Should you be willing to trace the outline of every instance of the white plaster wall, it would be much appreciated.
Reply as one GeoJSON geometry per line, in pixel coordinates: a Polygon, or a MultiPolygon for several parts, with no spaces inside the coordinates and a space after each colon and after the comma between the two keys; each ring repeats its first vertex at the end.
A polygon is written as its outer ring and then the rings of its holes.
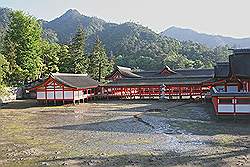
{"type": "Polygon", "coordinates": [[[45,92],[37,92],[37,99],[45,99],[45,92]]]}
{"type": "Polygon", "coordinates": [[[240,104],[236,105],[236,112],[245,113],[250,113],[250,104],[240,104]]]}
{"type": "Polygon", "coordinates": [[[74,91],[74,98],[75,100],[79,100],[79,98],[78,91],[74,91]]]}
{"type": "Polygon", "coordinates": [[[73,91],[64,91],[64,98],[67,99],[73,99],[73,91]]]}
{"type": "Polygon", "coordinates": [[[56,99],[63,99],[63,92],[61,91],[56,91],[56,99]]]}
{"type": "Polygon", "coordinates": [[[219,112],[229,113],[233,113],[234,111],[234,105],[228,104],[219,104],[218,107],[218,112],[221,113],[219,112]]]}
{"type": "Polygon", "coordinates": [[[47,92],[47,99],[54,99],[54,92],[53,91],[51,92],[47,92]]]}

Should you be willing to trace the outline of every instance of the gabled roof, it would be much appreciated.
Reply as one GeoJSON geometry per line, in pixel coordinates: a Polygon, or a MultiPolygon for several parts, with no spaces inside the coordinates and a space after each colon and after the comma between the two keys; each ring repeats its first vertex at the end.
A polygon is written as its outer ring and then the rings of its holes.
{"type": "Polygon", "coordinates": [[[160,72],[160,74],[165,75],[171,75],[177,73],[175,71],[170,68],[170,67],[166,65],[160,72]]]}
{"type": "Polygon", "coordinates": [[[61,73],[53,73],[49,76],[51,77],[59,82],[64,84],[70,87],[77,88],[83,88],[96,87],[100,84],[97,81],[87,76],[87,74],[79,74],[61,73]]]}
{"type": "Polygon", "coordinates": [[[122,76],[126,77],[127,78],[141,78],[142,76],[136,74],[131,71],[127,70],[125,70],[121,69],[123,70],[119,69],[118,70],[122,76]]]}
{"type": "Polygon", "coordinates": [[[124,77],[127,78],[141,78],[141,76],[134,73],[133,73],[131,68],[119,66],[116,66],[114,70],[110,75],[106,77],[106,79],[110,79],[112,76],[118,72],[124,77]]]}

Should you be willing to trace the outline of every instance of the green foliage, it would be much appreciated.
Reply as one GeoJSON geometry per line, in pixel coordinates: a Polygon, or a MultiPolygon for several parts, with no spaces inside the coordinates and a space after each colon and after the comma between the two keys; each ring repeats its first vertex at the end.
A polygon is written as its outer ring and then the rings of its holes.
{"type": "Polygon", "coordinates": [[[0,54],[0,95],[3,95],[7,93],[6,88],[5,77],[6,79],[6,74],[8,70],[8,65],[9,65],[7,61],[5,60],[4,56],[0,54]]]}
{"type": "Polygon", "coordinates": [[[62,45],[61,44],[60,49],[58,53],[59,62],[58,66],[59,68],[59,72],[63,72],[65,73],[69,72],[69,67],[71,67],[71,58],[69,52],[69,47],[66,45],[62,45]]]}
{"type": "MultiPolygon", "coordinates": [[[[116,62],[118,65],[125,66],[147,70],[157,70],[163,68],[165,64],[171,66],[175,68],[209,68],[213,66],[217,60],[223,61],[227,61],[227,47],[209,48],[200,44],[192,42],[181,42],[177,40],[165,37],[159,35],[147,28],[133,23],[123,23],[125,24],[110,26],[99,33],[100,38],[104,43],[106,47],[108,52],[112,51],[114,55],[118,55],[116,58],[116,62]]],[[[93,43],[93,37],[89,37],[89,43],[93,43]]]]}
{"type": "Polygon", "coordinates": [[[4,81],[5,76],[6,78],[6,74],[8,70],[9,63],[6,61],[4,56],[0,54],[0,83],[1,85],[4,81]]]}
{"type": "Polygon", "coordinates": [[[51,43],[57,43],[58,41],[57,35],[53,30],[49,29],[43,29],[42,38],[47,41],[51,43]]]}
{"type": "Polygon", "coordinates": [[[230,53],[228,50],[229,46],[210,48],[200,44],[189,41],[183,42],[162,36],[143,26],[133,23],[116,24],[108,23],[102,20],[81,15],[77,11],[73,10],[68,11],[64,16],[51,22],[41,21],[39,22],[34,18],[20,11],[11,12],[10,10],[0,10],[0,51],[8,62],[8,68],[7,77],[4,77],[5,83],[9,83],[13,85],[19,85],[47,75],[52,72],[80,73],[84,73],[88,72],[93,78],[102,81],[112,68],[113,62],[118,65],[147,70],[157,70],[162,68],[167,65],[174,69],[187,68],[212,68],[217,61],[227,61],[230,53]],[[106,53],[115,53],[113,59],[109,60],[106,53]],[[68,41],[72,39],[70,44],[67,45],[57,44],[57,42],[64,42],[68,41]],[[84,32],[81,28],[76,31],[76,27],[84,27],[84,32]],[[42,31],[40,24],[45,28],[42,31]],[[74,38],[71,34],[75,34],[74,38]],[[98,35],[98,40],[95,39],[98,35]]]}
{"type": "Polygon", "coordinates": [[[86,57],[85,48],[85,37],[83,29],[80,28],[75,35],[75,36],[72,40],[72,42],[69,47],[69,51],[70,57],[71,58],[69,62],[69,66],[67,72],[78,73],[82,73],[82,74],[86,73],[88,68],[89,62],[87,55],[86,57]]]}
{"type": "Polygon", "coordinates": [[[100,41],[98,37],[97,39],[93,49],[92,53],[90,56],[90,63],[89,67],[88,72],[93,78],[99,81],[104,81],[105,77],[111,72],[113,64],[113,62],[109,60],[106,54],[106,51],[101,41],[100,41]]]}
{"type": "Polygon", "coordinates": [[[42,58],[43,62],[42,75],[47,75],[51,73],[58,72],[59,70],[58,63],[59,65],[59,58],[58,56],[60,52],[60,45],[55,43],[50,43],[46,41],[43,41],[42,46],[42,58]]]}
{"type": "Polygon", "coordinates": [[[15,85],[20,84],[37,79],[40,76],[41,72],[42,60],[40,56],[41,54],[41,34],[42,30],[39,24],[35,18],[31,16],[27,15],[21,11],[15,11],[10,14],[10,22],[8,30],[5,38],[4,53],[8,62],[10,62],[10,69],[9,73],[10,83],[15,85]]]}
{"type": "Polygon", "coordinates": [[[172,51],[170,51],[166,56],[166,58],[164,60],[165,65],[166,65],[173,69],[177,69],[192,68],[193,66],[193,61],[192,61],[188,59],[184,56],[180,54],[176,53],[172,51]]]}

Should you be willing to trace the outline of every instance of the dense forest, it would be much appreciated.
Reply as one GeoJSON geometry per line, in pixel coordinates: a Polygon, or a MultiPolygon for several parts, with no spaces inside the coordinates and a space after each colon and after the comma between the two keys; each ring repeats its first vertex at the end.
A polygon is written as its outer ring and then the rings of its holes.
{"type": "Polygon", "coordinates": [[[0,8],[0,15],[0,84],[2,88],[5,85],[13,86],[25,84],[32,81],[46,76],[52,72],[87,73],[94,78],[101,81],[112,71],[113,64],[148,70],[160,69],[166,65],[174,69],[185,68],[212,68],[216,61],[226,61],[229,54],[228,47],[221,47],[209,48],[203,45],[189,41],[187,42],[181,42],[177,40],[159,35],[148,28],[131,22],[120,24],[108,23],[103,20],[93,17],[89,17],[82,15],[76,10],[69,10],[63,15],[49,22],[43,20],[39,20],[21,11],[13,11],[10,9],[0,8]]]}
{"type": "Polygon", "coordinates": [[[42,38],[43,36],[43,30],[39,21],[35,18],[20,11],[11,11],[8,15],[9,23],[3,33],[2,40],[0,59],[0,90],[1,95],[5,93],[6,86],[21,86],[38,79],[46,77],[51,73],[55,72],[74,73],[88,73],[93,78],[102,82],[103,82],[105,78],[112,70],[113,64],[113,60],[108,58],[104,46],[98,37],[96,37],[94,45],[90,53],[86,53],[85,49],[86,37],[85,33],[82,27],[78,27],[76,32],[71,40],[67,45],[53,42],[42,38]]]}

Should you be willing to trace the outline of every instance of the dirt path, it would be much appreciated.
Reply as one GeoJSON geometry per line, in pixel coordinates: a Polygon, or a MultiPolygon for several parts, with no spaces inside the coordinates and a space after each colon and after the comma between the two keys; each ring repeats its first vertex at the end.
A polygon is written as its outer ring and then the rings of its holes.
{"type": "Polygon", "coordinates": [[[217,120],[212,114],[212,109],[210,105],[206,104],[179,102],[160,102],[155,100],[147,101],[101,101],[94,103],[88,103],[77,106],[53,106],[49,107],[39,106],[33,101],[19,101],[6,105],[0,109],[0,166],[93,166],[97,167],[104,166],[250,166],[249,158],[250,154],[250,125],[249,121],[231,121],[217,120]]]}

